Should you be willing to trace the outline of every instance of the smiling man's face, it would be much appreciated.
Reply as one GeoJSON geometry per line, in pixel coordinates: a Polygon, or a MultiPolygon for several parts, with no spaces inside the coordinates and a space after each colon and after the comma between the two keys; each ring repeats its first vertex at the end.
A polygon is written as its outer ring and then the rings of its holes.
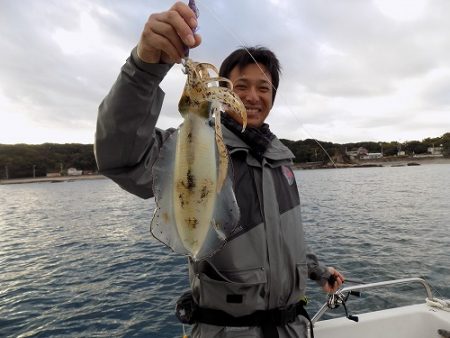
{"type": "MultiPolygon", "coordinates": [[[[233,90],[238,95],[245,106],[247,111],[247,126],[258,128],[263,124],[269,113],[272,107],[272,92],[271,75],[267,70],[265,66],[259,63],[258,64],[252,63],[240,69],[236,66],[230,73],[229,79],[233,84],[233,90]]],[[[242,119],[235,114],[231,113],[230,116],[242,125],[242,119]]]]}

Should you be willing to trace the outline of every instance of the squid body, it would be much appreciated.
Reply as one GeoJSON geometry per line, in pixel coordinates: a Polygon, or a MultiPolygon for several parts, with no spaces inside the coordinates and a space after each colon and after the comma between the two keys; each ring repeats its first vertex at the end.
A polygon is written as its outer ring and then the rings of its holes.
{"type": "Polygon", "coordinates": [[[234,194],[231,180],[227,174],[230,166],[226,147],[223,141],[220,119],[220,111],[224,107],[240,114],[245,129],[246,119],[246,110],[239,98],[232,90],[232,85],[228,79],[218,77],[216,68],[212,64],[194,62],[186,57],[183,62],[187,79],[179,105],[179,110],[184,119],[183,123],[166,141],[160,151],[159,157],[153,168],[153,188],[155,196],[156,207],[151,226],[151,232],[158,239],[173,249],[175,252],[188,255],[197,260],[209,257],[222,247],[237,225],[239,218],[239,210],[234,194]],[[210,124],[211,115],[215,116],[214,129],[210,124]],[[225,82],[226,87],[218,85],[225,82]]]}

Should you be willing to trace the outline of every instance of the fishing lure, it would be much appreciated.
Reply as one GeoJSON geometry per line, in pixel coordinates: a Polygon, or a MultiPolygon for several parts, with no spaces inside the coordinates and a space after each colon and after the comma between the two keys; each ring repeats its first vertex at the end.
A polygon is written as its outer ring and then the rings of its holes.
{"type": "MultiPolygon", "coordinates": [[[[195,0],[189,0],[188,5],[188,6],[194,13],[197,19],[199,16],[199,11],[196,5],[195,0]]],[[[189,55],[189,49],[185,44],[184,49],[184,54],[187,58],[189,55]]],[[[193,34],[195,31],[196,30],[193,30],[193,34]]]]}

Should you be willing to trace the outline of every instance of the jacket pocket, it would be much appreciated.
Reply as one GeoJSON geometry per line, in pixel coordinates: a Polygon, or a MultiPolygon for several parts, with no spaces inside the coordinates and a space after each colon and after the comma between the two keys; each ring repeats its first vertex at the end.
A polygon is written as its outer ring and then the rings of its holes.
{"type": "Polygon", "coordinates": [[[261,268],[256,268],[239,271],[220,271],[220,275],[224,278],[211,277],[204,273],[201,273],[196,276],[196,285],[199,296],[199,305],[205,308],[218,309],[226,312],[234,316],[242,316],[253,312],[256,310],[265,309],[265,298],[266,276],[265,271],[261,268]]]}

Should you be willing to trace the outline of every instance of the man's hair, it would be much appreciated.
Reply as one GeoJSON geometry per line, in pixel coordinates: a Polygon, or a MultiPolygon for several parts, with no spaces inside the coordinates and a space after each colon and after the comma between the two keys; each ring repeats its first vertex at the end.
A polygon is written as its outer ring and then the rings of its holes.
{"type": "Polygon", "coordinates": [[[259,63],[265,66],[267,70],[271,75],[272,86],[273,90],[272,97],[272,104],[275,99],[277,89],[279,84],[279,80],[281,69],[279,61],[274,53],[270,50],[261,46],[257,46],[253,47],[241,47],[230,54],[222,63],[218,74],[223,77],[229,78],[231,71],[237,66],[241,70],[251,63],[259,63]]]}

